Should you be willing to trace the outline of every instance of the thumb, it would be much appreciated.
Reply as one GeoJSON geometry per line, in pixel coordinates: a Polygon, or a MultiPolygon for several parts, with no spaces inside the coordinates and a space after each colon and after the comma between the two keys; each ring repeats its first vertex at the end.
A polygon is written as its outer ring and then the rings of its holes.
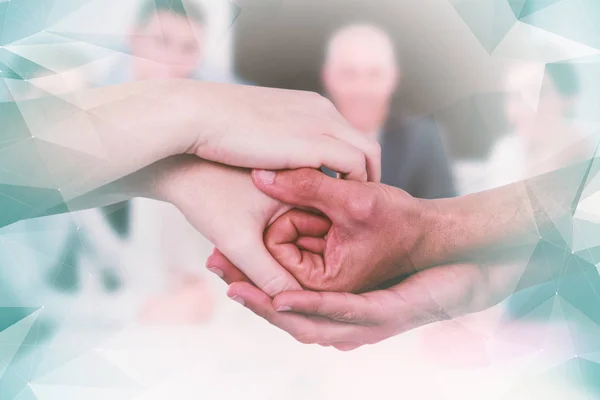
{"type": "Polygon", "coordinates": [[[323,257],[326,246],[325,236],[332,225],[326,218],[304,211],[293,209],[276,220],[267,230],[264,235],[264,243],[273,257],[305,287],[315,290],[322,289],[322,285],[326,280],[327,270],[323,257]]]}
{"type": "Polygon", "coordinates": [[[279,264],[272,256],[266,248],[263,242],[253,242],[230,249],[223,249],[222,254],[258,287],[268,295],[273,296],[279,293],[289,290],[301,290],[301,287],[294,277],[279,264]]]}
{"type": "Polygon", "coordinates": [[[295,170],[279,171],[253,170],[252,179],[256,187],[269,196],[292,206],[313,209],[320,211],[331,218],[343,210],[345,195],[348,190],[347,185],[354,183],[329,177],[320,171],[309,168],[304,168],[295,170]]]}

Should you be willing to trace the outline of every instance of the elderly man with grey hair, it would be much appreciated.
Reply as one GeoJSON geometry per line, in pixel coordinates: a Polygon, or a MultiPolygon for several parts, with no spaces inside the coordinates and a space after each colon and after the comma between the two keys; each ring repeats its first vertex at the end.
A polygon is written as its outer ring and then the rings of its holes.
{"type": "Polygon", "coordinates": [[[398,115],[392,108],[392,100],[401,80],[401,74],[394,45],[389,35],[378,27],[367,24],[353,24],[340,29],[333,34],[328,43],[324,65],[322,69],[322,81],[327,94],[339,111],[355,129],[378,140],[382,147],[382,183],[401,188],[416,197],[429,199],[451,197],[455,195],[454,185],[439,128],[433,121],[422,118],[408,118],[398,115]]]}

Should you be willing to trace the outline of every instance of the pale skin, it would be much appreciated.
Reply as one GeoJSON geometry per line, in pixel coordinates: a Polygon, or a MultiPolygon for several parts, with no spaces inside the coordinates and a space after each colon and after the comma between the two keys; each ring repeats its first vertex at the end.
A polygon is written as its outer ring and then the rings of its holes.
{"type": "Polygon", "coordinates": [[[288,213],[272,225],[266,236],[267,247],[284,267],[294,274],[304,287],[319,288],[320,292],[306,290],[285,292],[271,298],[255,287],[250,279],[217,250],[208,260],[206,265],[230,284],[228,295],[304,343],[315,343],[347,350],[374,343],[425,324],[483,310],[494,305],[515,291],[560,276],[562,272],[544,264],[526,268],[526,262],[519,262],[520,250],[525,243],[536,243],[551,227],[551,222],[561,218],[569,218],[587,180],[592,163],[587,161],[522,182],[473,195],[443,200],[418,200],[397,189],[378,184],[336,181],[312,170],[280,172],[266,180],[263,173],[254,173],[255,185],[270,196],[302,208],[316,210],[329,218],[330,222],[303,212],[288,213]],[[363,292],[359,279],[365,279],[370,287],[376,282],[385,283],[393,272],[403,280],[386,289],[363,292]],[[390,226],[398,227],[395,233],[382,224],[385,215],[390,226]],[[506,254],[515,259],[507,264],[506,254]],[[366,246],[358,247],[357,238],[366,246]]]}
{"type": "MultiPolygon", "coordinates": [[[[12,183],[24,187],[41,187],[57,190],[70,210],[108,205],[136,196],[144,196],[173,202],[200,231],[242,266],[241,248],[247,257],[255,253],[252,270],[246,270],[264,290],[273,295],[287,289],[298,288],[297,282],[272,259],[262,243],[262,232],[281,207],[252,186],[249,173],[208,163],[204,160],[244,168],[280,169],[327,166],[350,179],[378,181],[380,177],[380,147],[348,126],[329,101],[314,93],[178,80],[135,83],[77,92],[62,98],[45,98],[20,104],[21,110],[28,120],[44,119],[46,129],[30,126],[34,139],[21,141],[17,146],[28,157],[42,160],[52,179],[42,179],[28,172],[28,165],[14,162],[12,183]],[[244,237],[233,238],[226,230],[236,222],[244,237]],[[240,212],[224,209],[224,204],[233,204],[240,212]],[[188,155],[184,159],[172,158],[178,155],[188,155]],[[189,182],[198,182],[194,191],[189,182]],[[214,219],[213,215],[222,215],[222,219],[214,219]],[[47,142],[62,146],[47,146],[47,142]],[[78,105],[73,107],[62,100],[78,105]],[[199,206],[205,200],[205,207],[199,206]]],[[[38,205],[32,214],[13,216],[14,220],[55,212],[56,203],[38,205]]]]}
{"type": "Polygon", "coordinates": [[[129,38],[129,42],[132,53],[135,57],[133,61],[133,72],[136,80],[147,80],[176,78],[183,79],[191,77],[203,58],[206,29],[204,25],[187,17],[163,10],[159,11],[143,24],[138,25],[129,38]]]}
{"type": "Polygon", "coordinates": [[[393,95],[396,90],[400,80],[400,73],[396,58],[394,46],[389,36],[379,28],[368,25],[352,25],[339,31],[330,39],[321,75],[323,84],[329,96],[340,112],[349,122],[352,126],[367,136],[375,137],[387,120],[393,95]]]}

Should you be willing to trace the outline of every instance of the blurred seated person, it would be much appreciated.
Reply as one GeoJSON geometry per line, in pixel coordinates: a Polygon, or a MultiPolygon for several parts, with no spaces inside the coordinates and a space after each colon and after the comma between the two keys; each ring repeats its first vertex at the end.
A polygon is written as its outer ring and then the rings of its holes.
{"type": "MultiPolygon", "coordinates": [[[[118,286],[111,266],[115,259],[125,256],[120,242],[112,240],[112,234],[102,221],[102,216],[96,209],[21,221],[0,229],[0,308],[22,310],[28,316],[27,307],[44,307],[36,321],[38,327],[33,331],[42,333],[29,335],[32,346],[23,348],[33,349],[37,343],[48,338],[62,328],[68,326],[80,329],[110,324],[129,308],[122,304],[118,307],[103,300],[105,294],[112,294],[118,286]],[[97,321],[98,313],[112,316],[97,321]],[[96,225],[94,230],[88,230],[89,223],[96,225]]],[[[14,54],[7,62],[12,74],[6,81],[8,95],[3,98],[3,109],[8,112],[21,112],[44,96],[62,97],[89,86],[92,72],[89,68],[88,59],[81,53],[72,48],[67,51],[63,49],[53,51],[52,57],[45,62],[34,62],[14,54]]],[[[46,160],[32,160],[40,163],[32,167],[38,171],[42,188],[46,179],[50,179],[52,169],[46,160]]],[[[28,125],[29,135],[43,139],[44,125],[32,120],[28,125]]],[[[0,311],[0,318],[4,318],[5,313],[0,311]]],[[[23,117],[28,119],[28,114],[24,112],[23,117]]]]}
{"type": "MultiPolygon", "coordinates": [[[[198,70],[203,61],[206,26],[206,18],[202,8],[188,1],[185,7],[181,0],[144,0],[140,8],[136,21],[128,38],[130,55],[123,59],[119,57],[117,63],[100,83],[100,86],[126,83],[138,81],[165,79],[171,78],[182,79],[195,78],[198,74],[198,70]]],[[[129,232],[129,220],[130,214],[129,203],[121,203],[105,209],[109,221],[119,236],[126,237],[129,232]]]]}
{"type": "MultiPolygon", "coordinates": [[[[139,254],[147,253],[144,267],[128,266],[137,270],[139,289],[153,294],[141,305],[139,317],[142,322],[154,324],[192,324],[205,322],[212,312],[211,293],[204,277],[203,261],[209,256],[212,247],[201,235],[190,229],[185,229],[187,224],[178,211],[170,205],[146,199],[136,199],[129,202],[114,205],[103,209],[107,221],[118,238],[127,242],[132,252],[139,254]]],[[[225,75],[208,77],[201,72],[204,64],[207,30],[207,19],[204,11],[198,2],[175,0],[144,0],[128,39],[129,56],[120,57],[100,85],[108,85],[147,80],[172,79],[199,79],[215,81],[226,81],[225,75]]]]}
{"type": "Polygon", "coordinates": [[[489,187],[497,187],[563,167],[588,157],[594,149],[592,144],[581,129],[572,118],[580,90],[578,75],[574,66],[568,63],[544,64],[527,63],[515,66],[509,70],[506,81],[507,100],[505,109],[506,119],[512,131],[497,142],[491,152],[488,170],[489,187]]]}
{"type": "Polygon", "coordinates": [[[119,58],[100,85],[108,85],[147,80],[168,79],[180,79],[197,78],[204,59],[206,31],[206,17],[202,8],[193,2],[186,2],[185,7],[182,0],[144,0],[141,6],[136,20],[128,38],[128,54],[119,58]]]}
{"type": "MultiPolygon", "coordinates": [[[[446,354],[446,360],[456,363],[457,358],[472,364],[489,364],[507,357],[519,357],[544,350],[545,356],[557,359],[578,354],[578,349],[600,346],[600,338],[593,336],[586,325],[591,321],[600,325],[600,278],[592,261],[573,252],[572,244],[579,240],[574,236],[582,234],[572,227],[568,221],[557,221],[556,234],[550,239],[542,240],[530,249],[532,253],[523,269],[542,265],[559,264],[553,268],[565,271],[564,277],[553,282],[540,285],[518,292],[497,306],[477,314],[462,317],[429,329],[433,335],[426,336],[423,345],[437,361],[446,354]],[[555,307],[562,299],[569,305],[556,314],[563,314],[565,321],[553,317],[555,307]],[[493,342],[488,339],[495,339],[500,351],[492,357],[493,342]],[[506,351],[506,344],[515,345],[516,351],[506,351]],[[573,238],[562,236],[566,230],[573,238]],[[568,323],[568,331],[563,325],[568,323]]],[[[499,140],[492,150],[487,169],[487,188],[497,187],[560,168],[592,157],[595,145],[573,118],[580,89],[578,74],[574,65],[566,63],[548,64],[530,62],[516,65],[509,69],[505,82],[507,94],[505,108],[505,116],[511,128],[511,132],[499,140]]]]}
{"type": "MultiPolygon", "coordinates": [[[[45,306],[42,319],[50,321],[53,334],[62,327],[77,331],[119,327],[138,318],[151,324],[194,324],[206,322],[212,311],[211,293],[204,278],[203,262],[213,246],[206,244],[204,253],[185,258],[163,257],[159,259],[178,259],[178,265],[159,263],[157,253],[165,251],[162,241],[151,247],[137,247],[136,243],[144,243],[135,224],[138,220],[172,221],[181,215],[169,205],[156,202],[148,207],[133,207],[146,211],[145,215],[132,219],[129,204],[24,221],[3,230],[6,245],[1,264],[6,305],[45,306]],[[178,310],[164,305],[180,304],[178,310]]],[[[204,16],[200,9],[177,1],[147,0],[141,10],[134,32],[131,36],[132,64],[122,66],[107,84],[135,80],[192,77],[200,64],[203,46],[196,38],[196,33],[204,40],[204,16]]],[[[6,101],[33,101],[40,96],[63,96],[88,86],[92,79],[84,74],[87,63],[81,53],[56,52],[51,64],[71,60],[68,67],[51,69],[18,57],[11,64],[15,77],[6,85],[11,89],[6,101]]],[[[178,246],[170,249],[171,254],[189,254],[183,247],[203,249],[201,244],[177,239],[178,246]]],[[[30,133],[35,136],[42,127],[34,123],[30,133]]],[[[170,230],[173,238],[180,237],[170,230]]]]}
{"type": "Polygon", "coordinates": [[[390,37],[380,28],[369,25],[350,25],[335,32],[329,41],[324,65],[322,69],[322,82],[329,97],[339,111],[353,127],[366,135],[377,137],[382,147],[382,183],[400,188],[416,197],[429,199],[451,197],[455,195],[455,189],[439,128],[433,121],[420,118],[407,118],[397,115],[392,108],[392,100],[400,82],[401,74],[394,46],[390,37]]]}
{"type": "MultiPolygon", "coordinates": [[[[37,322],[39,326],[31,340],[45,340],[62,329],[73,331],[94,331],[100,328],[116,328],[137,318],[153,323],[187,324],[206,322],[212,310],[211,295],[203,278],[188,268],[183,257],[204,273],[201,254],[190,254],[183,249],[170,249],[179,263],[171,275],[157,261],[157,254],[134,244],[142,241],[129,237],[113,219],[107,218],[104,210],[93,209],[22,221],[0,229],[0,307],[20,309],[27,315],[27,307],[44,307],[37,322]],[[156,316],[163,305],[157,305],[159,298],[167,303],[186,303],[176,312],[171,308],[168,318],[161,320],[156,316]]],[[[87,58],[83,53],[72,49],[57,51],[43,65],[15,55],[6,62],[10,66],[12,79],[7,79],[8,94],[3,98],[5,110],[27,108],[27,103],[48,96],[65,96],[90,86],[93,73],[87,58]]],[[[29,134],[43,138],[44,127],[32,121],[29,134]]],[[[188,243],[186,248],[203,249],[198,243],[188,243]]],[[[161,243],[156,243],[149,249],[162,249],[159,245],[165,242],[164,237],[161,243]]],[[[213,246],[206,244],[205,257],[213,246]]],[[[39,168],[48,168],[41,159],[39,168]]],[[[168,233],[175,238],[172,228],[168,233]]],[[[174,218],[184,218],[177,214],[174,218]]],[[[146,219],[153,217],[139,216],[146,219]]]]}
{"type": "MultiPolygon", "coordinates": [[[[493,150],[489,166],[490,186],[499,186],[564,167],[590,158],[598,142],[575,119],[575,109],[581,88],[577,68],[571,63],[553,63],[545,65],[530,63],[513,67],[508,73],[506,83],[508,95],[506,107],[506,117],[514,131],[498,142],[493,150]]],[[[547,320],[551,318],[541,305],[558,294],[594,322],[600,324],[600,301],[597,294],[600,289],[600,278],[597,273],[585,272],[587,268],[597,269],[591,261],[572,252],[571,239],[575,244],[576,238],[568,239],[557,233],[550,243],[540,242],[529,263],[561,263],[562,268],[580,271],[574,274],[568,274],[557,284],[542,285],[514,295],[508,304],[511,317],[526,320],[547,320]]],[[[582,234],[572,227],[572,235],[582,234]]],[[[566,221],[557,221],[558,226],[564,225],[566,221]]]]}

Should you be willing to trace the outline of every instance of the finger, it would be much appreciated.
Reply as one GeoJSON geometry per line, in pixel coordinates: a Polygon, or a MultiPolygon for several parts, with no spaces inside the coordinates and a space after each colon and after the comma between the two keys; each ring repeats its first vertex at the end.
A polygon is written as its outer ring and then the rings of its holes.
{"type": "Polygon", "coordinates": [[[292,292],[282,293],[273,299],[273,306],[279,310],[285,310],[305,314],[322,316],[340,322],[366,326],[373,325],[374,321],[378,316],[378,310],[373,308],[370,303],[361,296],[347,293],[321,292],[301,291],[303,292],[292,292]]]}
{"type": "Polygon", "coordinates": [[[235,282],[230,285],[227,294],[227,296],[248,308],[257,315],[270,322],[274,312],[272,304],[272,298],[248,282],[235,282]]]}
{"type": "Polygon", "coordinates": [[[291,210],[282,216],[270,226],[265,235],[264,241],[267,248],[272,255],[280,264],[294,275],[302,283],[306,283],[303,278],[310,277],[313,270],[324,270],[324,261],[322,255],[325,249],[326,243],[323,237],[328,233],[331,223],[327,219],[313,214],[298,210],[291,210]]]}
{"type": "Polygon", "coordinates": [[[362,344],[350,342],[344,342],[340,343],[335,343],[331,345],[338,350],[343,351],[351,351],[356,349],[362,346],[362,344]]]}
{"type": "Polygon", "coordinates": [[[331,136],[348,143],[362,151],[364,153],[366,161],[366,168],[368,177],[368,181],[379,183],[381,179],[381,146],[376,141],[357,131],[349,125],[349,123],[340,116],[341,129],[332,131],[331,136]]]}
{"type": "Polygon", "coordinates": [[[345,176],[350,180],[360,181],[364,182],[369,180],[369,176],[367,166],[367,154],[362,150],[352,145],[346,141],[329,136],[322,136],[318,143],[315,143],[312,149],[321,160],[320,167],[326,167],[345,176]]]}
{"type": "Polygon", "coordinates": [[[360,327],[355,325],[341,323],[324,318],[299,314],[291,312],[280,312],[275,309],[271,298],[250,284],[243,282],[231,284],[227,295],[248,308],[257,315],[263,318],[273,325],[289,333],[300,342],[305,343],[325,344],[349,342],[360,343],[357,339],[365,336],[360,327]]]}
{"type": "Polygon", "coordinates": [[[298,314],[277,312],[274,308],[272,302],[272,298],[254,286],[245,282],[238,282],[230,285],[227,296],[236,301],[252,311],[256,315],[268,321],[268,322],[289,333],[294,337],[301,336],[301,332],[313,331],[314,323],[311,317],[298,314]]]}
{"type": "Polygon", "coordinates": [[[345,200],[353,188],[358,183],[346,181],[329,177],[319,171],[307,168],[295,170],[273,172],[275,171],[253,170],[252,177],[254,184],[262,191],[269,196],[292,206],[315,209],[322,212],[331,220],[343,218],[345,200]]]}
{"type": "Polygon", "coordinates": [[[209,257],[206,264],[208,270],[214,273],[222,279],[228,284],[235,282],[245,282],[252,283],[248,277],[240,270],[231,263],[216,247],[213,252],[209,257]]]}
{"type": "Polygon", "coordinates": [[[323,238],[301,237],[296,240],[296,246],[301,250],[305,250],[314,254],[320,255],[324,254],[326,246],[326,240],[323,238]]]}
{"type": "Polygon", "coordinates": [[[425,270],[413,275],[405,280],[389,289],[396,294],[398,307],[394,313],[399,316],[400,332],[408,331],[427,324],[460,316],[471,311],[474,300],[487,292],[488,288],[482,280],[481,270],[478,266],[470,264],[455,264],[451,265],[440,266],[425,270]]]}
{"type": "Polygon", "coordinates": [[[293,169],[307,167],[316,168],[326,167],[334,171],[347,175],[349,179],[360,181],[368,181],[367,158],[363,151],[346,142],[325,134],[321,134],[316,138],[310,134],[296,138],[288,138],[288,140],[275,141],[272,146],[265,146],[263,141],[254,139],[252,135],[228,135],[222,137],[218,147],[222,149],[228,149],[226,158],[214,151],[204,151],[196,153],[201,158],[218,163],[224,163],[234,167],[268,169],[293,169]]]}
{"type": "Polygon", "coordinates": [[[241,241],[234,247],[227,249],[220,249],[233,265],[235,266],[259,288],[270,296],[274,296],[279,293],[290,290],[300,290],[301,286],[293,276],[274,259],[266,248],[260,236],[259,240],[241,241]]]}
{"type": "Polygon", "coordinates": [[[267,231],[267,235],[278,243],[293,242],[302,237],[322,238],[326,235],[331,227],[331,221],[324,217],[313,213],[296,209],[292,209],[284,214],[275,221],[267,231]]]}

